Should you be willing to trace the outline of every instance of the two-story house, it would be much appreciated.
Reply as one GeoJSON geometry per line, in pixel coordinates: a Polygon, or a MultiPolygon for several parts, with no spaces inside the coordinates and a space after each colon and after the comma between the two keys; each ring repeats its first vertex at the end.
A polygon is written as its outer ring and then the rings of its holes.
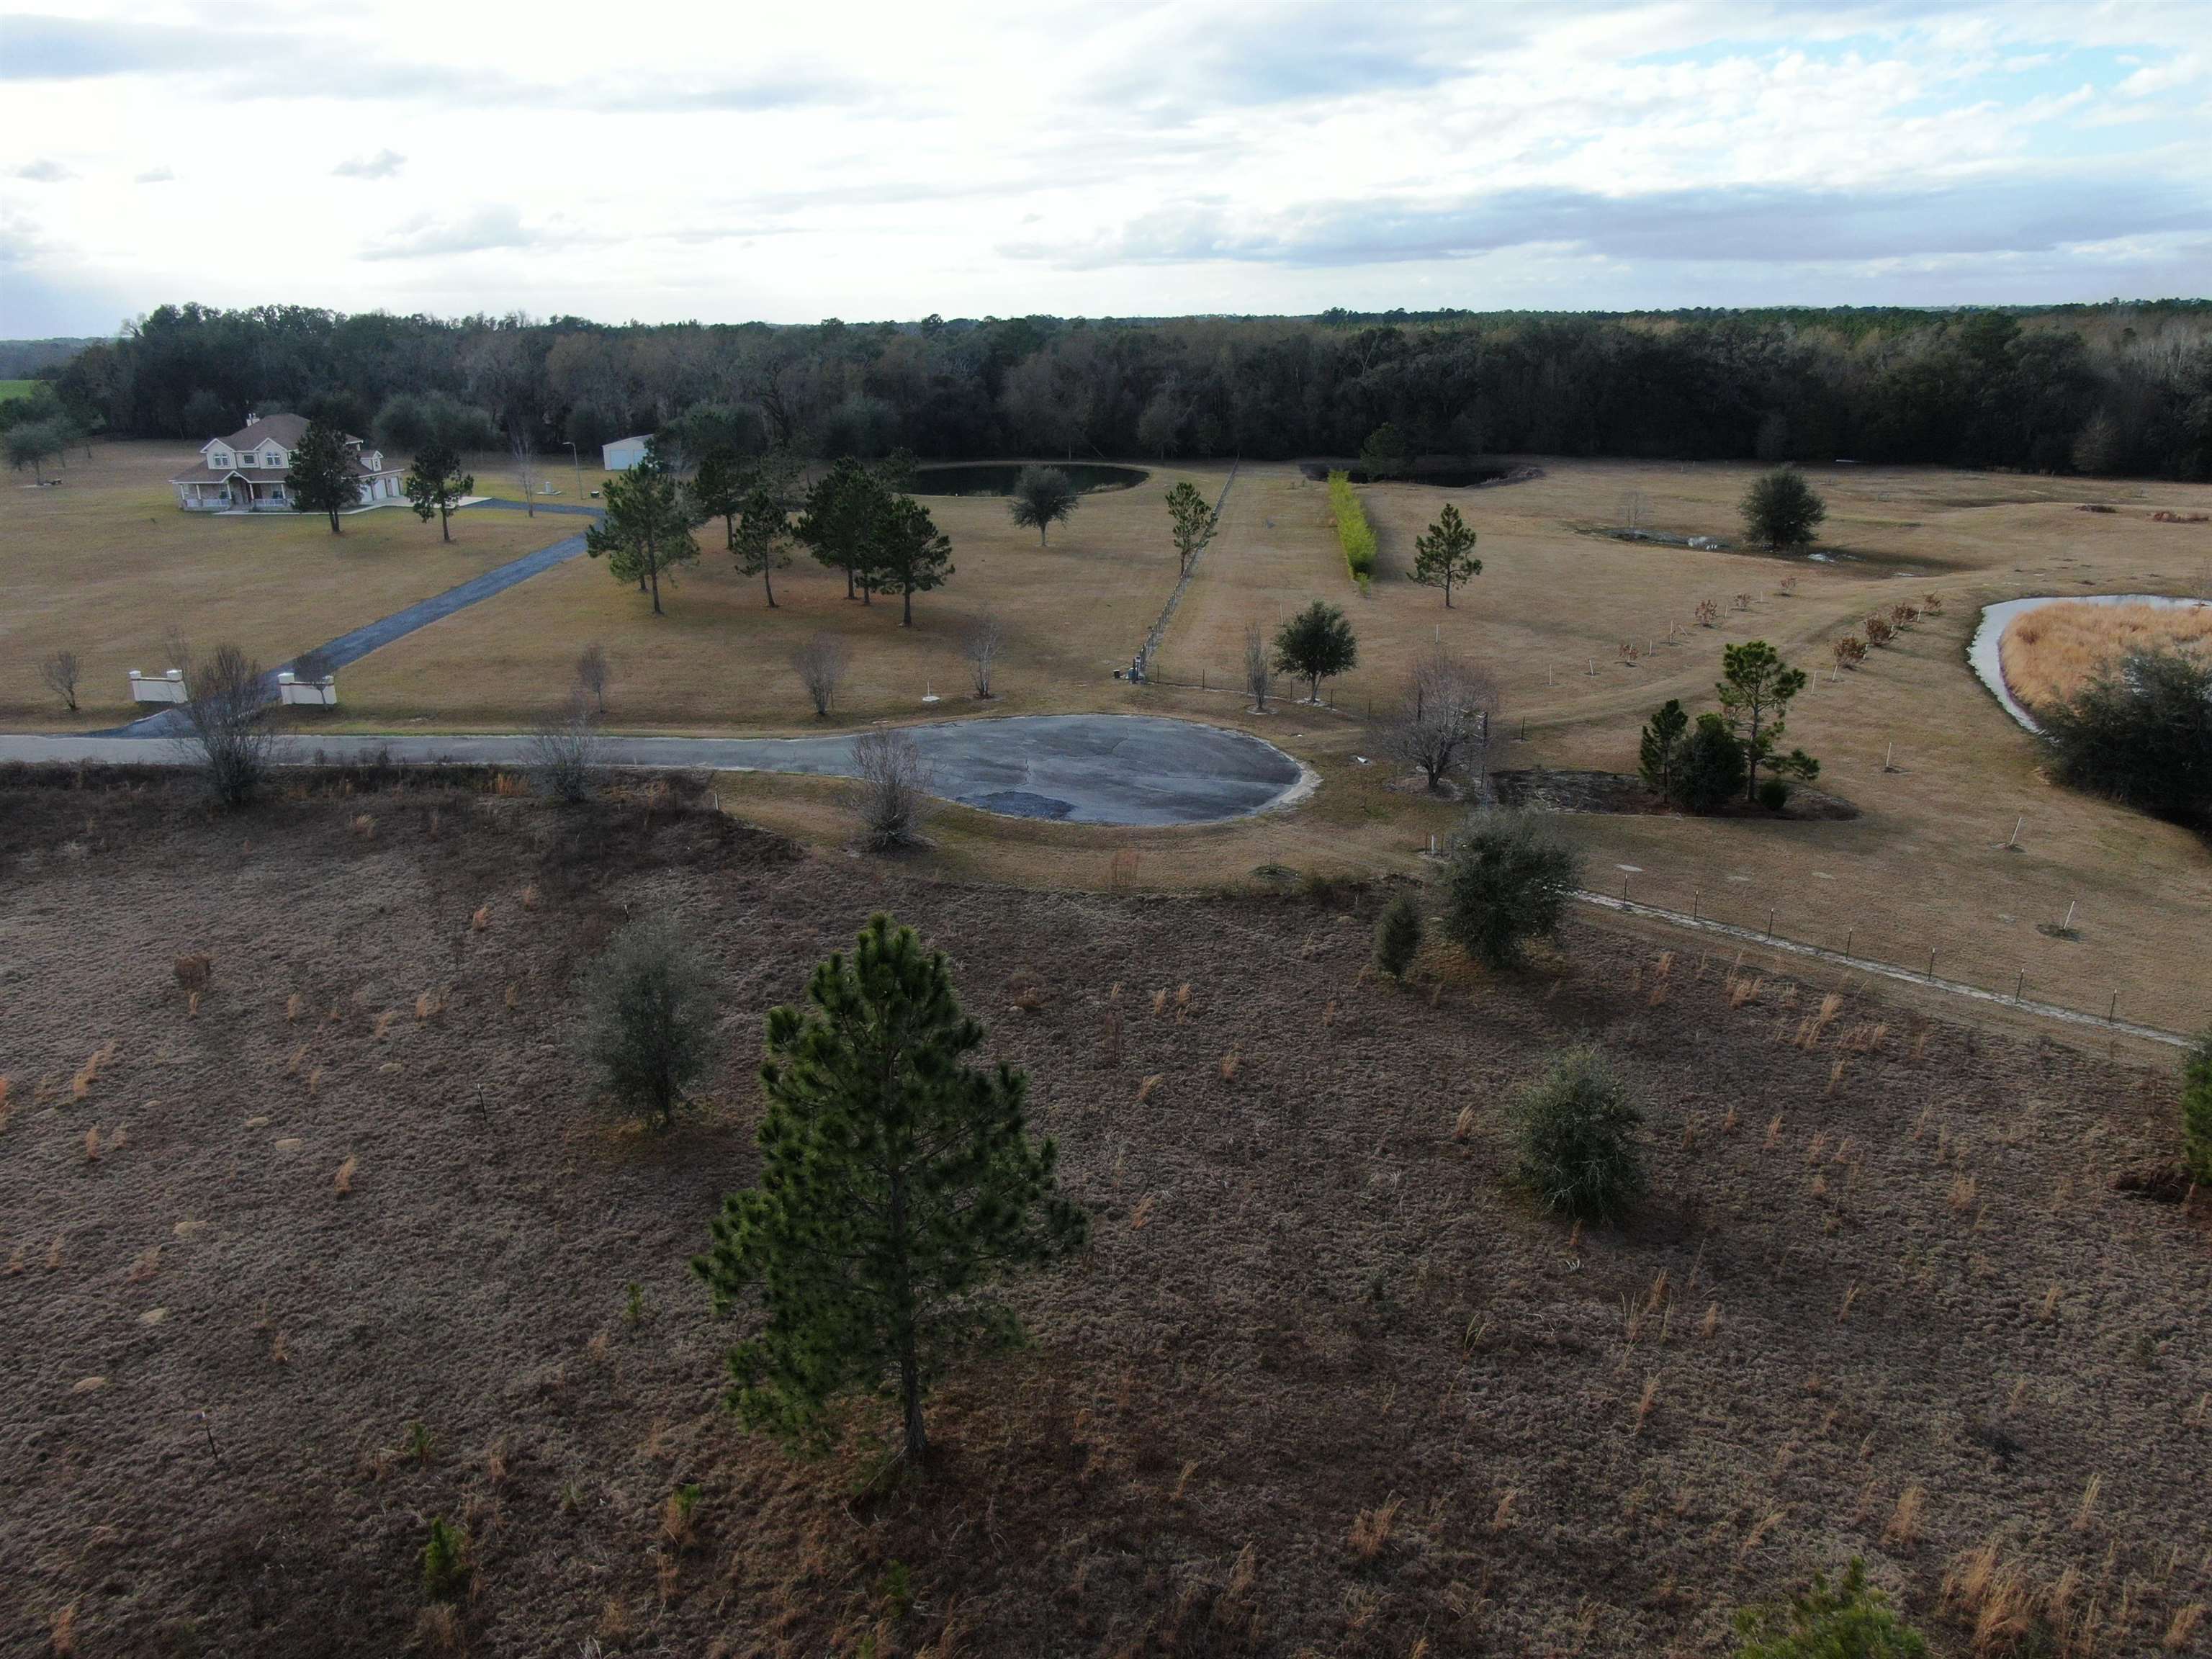
{"type": "MultiPolygon", "coordinates": [[[[246,427],[226,438],[213,439],[202,447],[203,464],[175,476],[172,481],[183,509],[201,511],[295,510],[286,484],[293,450],[310,423],[305,417],[289,413],[261,417],[249,413],[246,427]]],[[[348,435],[343,445],[358,471],[362,506],[400,497],[402,469],[386,465],[380,452],[368,448],[362,439],[348,435]]]]}

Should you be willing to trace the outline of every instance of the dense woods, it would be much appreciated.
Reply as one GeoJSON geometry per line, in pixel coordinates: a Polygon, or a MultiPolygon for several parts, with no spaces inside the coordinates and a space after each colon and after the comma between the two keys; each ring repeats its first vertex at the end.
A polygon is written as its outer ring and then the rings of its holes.
{"type": "Polygon", "coordinates": [[[1352,455],[1385,422],[1419,455],[1528,452],[1585,456],[1913,462],[2202,478],[2212,475],[2212,301],[2172,301],[2023,310],[1779,310],[1621,316],[1447,313],[1123,320],[1035,317],[891,324],[602,325],[575,319],[345,315],[301,307],[163,307],[46,375],[79,421],[130,435],[198,438],[277,406],[320,415],[403,450],[434,439],[468,450],[519,428],[544,447],[653,430],[688,448],[773,447],[870,458],[903,447],[921,456],[1352,455]]]}

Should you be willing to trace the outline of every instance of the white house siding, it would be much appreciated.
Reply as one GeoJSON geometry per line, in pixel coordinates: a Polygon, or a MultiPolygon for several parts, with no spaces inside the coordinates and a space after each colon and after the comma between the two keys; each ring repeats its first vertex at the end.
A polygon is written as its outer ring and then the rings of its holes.
{"type": "Polygon", "coordinates": [[[611,471],[628,471],[643,459],[648,439],[644,434],[618,440],[603,446],[603,459],[605,469],[611,471]]]}

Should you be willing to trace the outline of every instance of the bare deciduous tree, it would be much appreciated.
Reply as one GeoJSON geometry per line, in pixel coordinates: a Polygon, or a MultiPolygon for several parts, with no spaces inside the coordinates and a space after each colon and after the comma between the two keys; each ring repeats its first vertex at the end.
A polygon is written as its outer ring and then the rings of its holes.
{"type": "Polygon", "coordinates": [[[595,711],[603,714],[605,711],[605,693],[611,678],[611,665],[603,647],[594,641],[586,646],[578,659],[575,670],[576,686],[580,693],[592,698],[595,711]]]}
{"type": "Polygon", "coordinates": [[[531,439],[519,421],[508,430],[509,448],[524,496],[528,515],[533,519],[538,477],[538,458],[531,439]]]}
{"type": "Polygon", "coordinates": [[[818,631],[792,653],[792,667],[801,680],[813,704],[817,717],[827,717],[833,708],[836,693],[844,677],[848,657],[843,641],[834,634],[818,631]]]}
{"type": "Polygon", "coordinates": [[[261,668],[235,645],[219,645],[205,662],[187,672],[188,702],[181,708],[188,734],[181,740],[190,761],[203,770],[212,794],[222,805],[235,806],[249,803],[258,792],[271,758],[276,736],[262,718],[268,695],[261,668]]]}
{"type": "Polygon", "coordinates": [[[40,664],[40,678],[49,690],[63,699],[69,712],[76,712],[78,707],[76,693],[80,675],[80,662],[75,652],[62,649],[40,664]]]}
{"type": "Polygon", "coordinates": [[[1261,624],[1249,623],[1245,634],[1243,670],[1247,688],[1255,699],[1255,712],[1265,714],[1273,686],[1273,672],[1268,642],[1261,624]]]}
{"type": "Polygon", "coordinates": [[[867,732],[854,741],[854,755],[858,786],[854,805],[864,842],[872,848],[885,850],[912,845],[920,839],[921,823],[932,778],[912,736],[896,729],[867,732]]]}
{"type": "Polygon", "coordinates": [[[560,712],[542,721],[533,732],[528,748],[528,765],[542,793],[566,804],[581,804],[596,794],[605,764],[604,743],[598,730],[594,715],[580,690],[560,712]]]}
{"type": "Polygon", "coordinates": [[[973,683],[975,696],[983,701],[992,698],[992,672],[1004,641],[1004,624],[988,609],[973,617],[965,626],[961,635],[961,648],[973,683]]]}
{"type": "Polygon", "coordinates": [[[1416,665],[1413,678],[1395,708],[1381,721],[1374,740],[1378,751],[1421,772],[1430,790],[1441,790],[1446,779],[1486,760],[1490,725],[1499,702],[1496,682],[1472,665],[1438,645],[1416,665]]]}

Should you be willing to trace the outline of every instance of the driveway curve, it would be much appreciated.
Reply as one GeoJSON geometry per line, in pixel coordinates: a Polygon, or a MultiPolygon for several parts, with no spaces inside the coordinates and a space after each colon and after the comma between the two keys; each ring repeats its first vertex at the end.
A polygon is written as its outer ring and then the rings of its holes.
{"type": "MultiPolygon", "coordinates": [[[[1234,819],[1300,799],[1311,787],[1312,774],[1275,745],[1243,732],[1182,720],[1138,715],[1076,714],[970,719],[908,727],[931,775],[932,794],[1002,816],[1133,827],[1186,825],[1234,819]]],[[[795,738],[703,738],[610,735],[604,739],[607,763],[631,768],[761,771],[808,775],[854,776],[853,747],[859,732],[795,738]]],[[[292,737],[285,740],[279,763],[346,763],[385,758],[405,763],[525,766],[532,741],[526,734],[292,737]]],[[[0,761],[175,764],[184,758],[177,744],[103,735],[0,736],[0,761]]]]}

